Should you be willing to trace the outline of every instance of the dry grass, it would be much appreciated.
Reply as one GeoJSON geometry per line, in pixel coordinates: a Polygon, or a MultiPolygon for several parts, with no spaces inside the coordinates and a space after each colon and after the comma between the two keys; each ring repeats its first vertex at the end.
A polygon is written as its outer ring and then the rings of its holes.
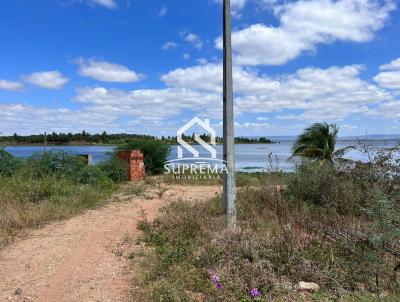
{"type": "Polygon", "coordinates": [[[144,223],[140,225],[143,235],[140,242],[147,247],[133,257],[141,264],[142,272],[134,282],[140,285],[135,294],[143,297],[143,301],[258,301],[249,295],[252,288],[257,288],[261,293],[260,301],[398,301],[400,296],[400,276],[398,270],[399,256],[392,252],[399,248],[400,226],[399,222],[398,194],[382,175],[369,167],[361,173],[359,167],[335,171],[321,166],[306,167],[290,176],[274,174],[264,177],[263,185],[242,187],[238,195],[238,228],[234,231],[226,229],[220,198],[197,204],[178,201],[164,209],[161,216],[153,223],[144,223]],[[299,281],[317,282],[322,291],[306,295],[297,291],[296,286],[299,281]],[[217,289],[210,279],[213,274],[219,277],[222,287],[217,289]],[[276,186],[288,183],[289,190],[283,193],[277,191],[276,186]]]}
{"type": "MultiPolygon", "coordinates": [[[[51,181],[49,179],[32,181],[23,180],[23,187],[21,187],[15,182],[12,186],[9,182],[4,183],[0,183],[0,247],[10,241],[12,241],[14,236],[27,229],[43,225],[51,221],[63,219],[70,217],[87,209],[102,205],[117,187],[114,185],[97,187],[89,185],[79,185],[68,180],[59,179],[51,181]]],[[[15,181],[15,178],[8,181],[15,181]]]]}
{"type": "Polygon", "coordinates": [[[65,154],[53,154],[49,153],[25,162],[21,161],[15,169],[4,169],[10,165],[0,159],[1,172],[7,171],[7,175],[0,173],[0,248],[13,239],[14,236],[29,228],[40,226],[51,221],[68,218],[87,209],[102,205],[118,187],[106,173],[118,171],[119,167],[107,162],[108,171],[102,171],[100,167],[89,167],[73,157],[65,154]]]}

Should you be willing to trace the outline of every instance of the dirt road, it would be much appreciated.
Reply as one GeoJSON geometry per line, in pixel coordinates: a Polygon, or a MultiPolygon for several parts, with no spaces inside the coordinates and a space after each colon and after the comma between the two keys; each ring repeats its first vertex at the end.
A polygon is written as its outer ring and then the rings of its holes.
{"type": "Polygon", "coordinates": [[[166,186],[168,187],[154,189],[138,196],[126,194],[118,197],[119,202],[112,202],[107,206],[97,210],[93,210],[69,220],[52,224],[38,230],[34,230],[25,238],[14,243],[0,251],[0,301],[34,301],[55,302],[66,301],[70,302],[95,301],[129,301],[132,275],[136,272],[130,271],[126,257],[134,238],[138,235],[137,224],[144,216],[150,220],[155,218],[159,208],[174,200],[181,198],[189,201],[210,198],[220,191],[220,187],[180,186],[166,186]]]}

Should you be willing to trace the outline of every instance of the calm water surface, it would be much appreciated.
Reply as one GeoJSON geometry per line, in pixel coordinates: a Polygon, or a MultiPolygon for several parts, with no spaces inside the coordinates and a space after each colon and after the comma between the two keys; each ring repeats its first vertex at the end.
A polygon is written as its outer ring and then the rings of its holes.
{"type": "MultiPolygon", "coordinates": [[[[292,171],[294,168],[294,162],[290,160],[291,150],[293,145],[293,141],[281,141],[280,143],[272,144],[240,144],[235,146],[236,160],[236,164],[237,170],[250,172],[257,171],[264,171],[268,169],[269,163],[268,157],[271,155],[274,165],[279,167],[280,170],[287,171],[292,171]]],[[[9,146],[4,149],[16,157],[25,158],[32,156],[34,153],[52,150],[65,151],[74,154],[92,154],[94,162],[98,163],[106,160],[115,149],[113,146],[55,146],[45,148],[44,146],[9,146]]],[[[375,140],[369,142],[373,148],[388,148],[398,146],[399,140],[375,140]]],[[[358,151],[354,150],[349,152],[346,157],[357,160],[366,160],[365,155],[358,151]]],[[[356,141],[350,141],[338,141],[337,147],[340,148],[352,145],[357,146],[360,144],[356,141]]],[[[193,147],[200,152],[200,157],[209,157],[208,152],[197,145],[193,147]]],[[[169,158],[171,160],[177,158],[177,146],[172,146],[171,154],[169,158]]],[[[218,159],[222,159],[222,145],[216,145],[218,159]]],[[[190,154],[184,154],[184,156],[190,156],[190,154]]]]}

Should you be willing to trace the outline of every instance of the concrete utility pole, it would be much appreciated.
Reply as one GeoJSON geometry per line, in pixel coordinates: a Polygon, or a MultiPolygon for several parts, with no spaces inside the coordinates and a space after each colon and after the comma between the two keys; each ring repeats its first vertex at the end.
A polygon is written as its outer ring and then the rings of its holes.
{"type": "Polygon", "coordinates": [[[223,66],[223,134],[224,138],[223,143],[223,158],[227,167],[228,172],[224,172],[223,183],[223,195],[224,209],[227,216],[228,224],[229,227],[234,227],[236,224],[236,194],[235,171],[234,137],[234,125],[233,102],[233,89],[232,66],[231,24],[231,13],[230,0],[224,0],[223,5],[223,55],[224,59],[223,66]]]}

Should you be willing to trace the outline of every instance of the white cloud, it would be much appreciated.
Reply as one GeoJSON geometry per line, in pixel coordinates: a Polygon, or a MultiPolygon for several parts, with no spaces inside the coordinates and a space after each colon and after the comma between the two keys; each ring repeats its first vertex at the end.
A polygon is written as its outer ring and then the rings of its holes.
{"type": "Polygon", "coordinates": [[[24,76],[23,79],[26,82],[43,88],[50,89],[60,89],[66,84],[69,82],[69,79],[61,74],[59,71],[46,71],[42,72],[35,72],[27,76],[24,76]]]}
{"type": "Polygon", "coordinates": [[[394,60],[388,64],[386,64],[379,67],[383,71],[379,73],[379,74],[374,77],[374,79],[379,85],[379,86],[390,89],[399,90],[400,90],[400,58],[395,60],[394,60]]]}
{"type": "Polygon", "coordinates": [[[256,123],[244,122],[246,123],[239,124],[239,128],[248,128],[252,129],[259,128],[264,128],[269,126],[269,124],[267,123],[256,123]]]}
{"type": "Polygon", "coordinates": [[[102,6],[109,9],[116,9],[118,6],[115,0],[86,0],[86,2],[90,4],[102,6]]]}
{"type": "Polygon", "coordinates": [[[95,79],[99,81],[108,82],[130,83],[139,81],[142,77],[141,75],[131,70],[127,67],[123,65],[116,64],[104,61],[101,61],[93,59],[86,60],[82,59],[78,59],[77,62],[79,64],[79,68],[78,72],[81,76],[88,77],[95,79]]]}
{"type": "Polygon", "coordinates": [[[113,89],[108,89],[101,87],[86,87],[78,90],[78,94],[74,101],[90,107],[98,113],[134,117],[147,121],[163,121],[170,120],[182,113],[185,110],[192,110],[196,112],[204,111],[216,105],[220,100],[220,94],[213,93],[180,88],[153,89],[137,90],[129,91],[113,89]]]}
{"type": "Polygon", "coordinates": [[[184,53],[182,56],[183,59],[185,60],[189,60],[191,57],[192,56],[188,53],[184,53]]]}
{"type": "Polygon", "coordinates": [[[400,70],[400,58],[396,59],[392,61],[388,64],[385,64],[381,66],[380,67],[381,70],[400,70]]]}
{"type": "MultiPolygon", "coordinates": [[[[206,64],[208,65],[197,66],[186,68],[180,68],[172,71],[162,76],[161,78],[168,86],[173,87],[185,88],[223,93],[222,92],[223,72],[222,65],[218,64],[206,64]]],[[[272,80],[267,77],[260,76],[253,72],[251,72],[239,67],[234,67],[233,77],[234,75],[234,88],[236,93],[247,93],[249,92],[254,93],[258,91],[261,92],[276,86],[280,84],[276,81],[272,80]]]]}
{"type": "Polygon", "coordinates": [[[24,87],[23,83],[12,81],[0,79],[0,89],[4,90],[15,91],[19,91],[23,89],[24,87]]]}
{"type": "Polygon", "coordinates": [[[208,63],[208,60],[204,58],[200,58],[196,60],[197,63],[201,65],[204,65],[208,63]]]}
{"type": "Polygon", "coordinates": [[[233,9],[242,9],[245,5],[247,1],[248,0],[231,0],[231,5],[233,9]]]}
{"type": "MultiPolygon", "coordinates": [[[[180,125],[170,125],[179,119],[184,112],[191,112],[195,115],[221,120],[222,114],[222,66],[216,63],[182,69],[176,69],[162,76],[162,79],[168,88],[133,90],[109,89],[102,87],[86,87],[78,89],[76,97],[72,100],[78,104],[79,109],[53,109],[13,104],[0,104],[0,132],[11,133],[17,128],[28,133],[51,131],[78,131],[84,129],[95,132],[105,128],[110,131],[148,132],[150,128],[155,131],[166,131],[166,127],[171,127],[173,133],[180,125]],[[35,120],[35,126],[30,125],[31,120],[35,120]]],[[[246,113],[258,114],[255,121],[243,121],[236,126],[245,131],[269,128],[282,134],[286,130],[293,132],[298,121],[310,122],[323,120],[340,121],[352,115],[392,119],[400,117],[400,103],[392,93],[360,78],[364,68],[358,64],[341,67],[334,66],[326,69],[316,68],[303,68],[292,74],[268,77],[248,68],[234,66],[235,114],[238,117],[246,113]],[[281,128],[269,121],[274,120],[290,120],[288,128],[281,128]],[[262,115],[267,113],[271,114],[267,117],[262,115]]]]}
{"type": "MultiPolygon", "coordinates": [[[[301,0],[289,2],[278,1],[273,10],[280,23],[278,27],[256,24],[232,33],[232,39],[236,63],[244,65],[280,65],[294,59],[305,52],[313,52],[318,44],[324,44],[336,41],[367,42],[374,38],[374,33],[383,27],[395,5],[393,0],[388,0],[384,3],[374,0],[312,0],[308,1],[301,0]]],[[[216,40],[216,46],[222,49],[222,42],[221,37],[216,40]]]]}
{"type": "MultiPolygon", "coordinates": [[[[244,8],[244,7],[247,2],[247,0],[231,0],[231,7],[234,14],[238,12],[239,11],[244,8]]],[[[213,0],[218,3],[222,3],[222,0],[213,0]]]]}
{"type": "Polygon", "coordinates": [[[201,40],[199,36],[193,33],[188,33],[185,38],[185,41],[189,43],[194,47],[197,49],[202,49],[203,45],[203,41],[201,40]]]}
{"type": "Polygon", "coordinates": [[[54,131],[59,132],[80,131],[84,130],[91,131],[96,133],[101,129],[109,131],[115,127],[113,123],[116,117],[112,115],[100,114],[94,110],[89,109],[77,110],[72,110],[63,108],[53,109],[42,107],[37,107],[19,104],[0,104],[0,119],[2,122],[0,126],[0,132],[4,134],[11,134],[17,132],[20,134],[26,134],[50,132],[54,131]]]}
{"type": "Polygon", "coordinates": [[[279,79],[279,88],[267,90],[262,93],[254,95],[246,95],[240,98],[238,106],[240,110],[245,111],[258,113],[263,112],[283,112],[283,110],[289,110],[279,115],[277,119],[316,120],[341,120],[353,114],[363,113],[367,111],[369,106],[382,103],[386,100],[392,100],[392,95],[386,91],[359,78],[363,67],[356,65],[342,67],[331,67],[327,69],[311,68],[307,68],[299,70],[295,74],[279,79]],[[290,113],[291,110],[297,110],[296,114],[290,113]]]}
{"type": "MultiPolygon", "coordinates": [[[[0,104],[0,132],[4,134],[13,134],[17,128],[19,134],[26,133],[40,133],[53,131],[57,132],[80,131],[84,129],[91,132],[98,132],[104,130],[108,132],[138,132],[142,131],[147,133],[152,129],[165,130],[168,124],[172,123],[174,119],[184,111],[189,110],[196,112],[203,112],[221,102],[219,94],[175,88],[135,90],[130,91],[115,89],[108,89],[101,87],[85,87],[77,90],[77,96],[72,100],[80,105],[81,109],[67,109],[63,108],[55,109],[17,104],[0,104]],[[121,122],[120,117],[124,117],[125,122],[121,122]],[[141,131],[138,127],[143,127],[141,131]]],[[[176,131],[181,125],[174,125],[172,131],[176,131]]]]}
{"type": "MultiPolygon", "coordinates": [[[[101,87],[88,87],[78,89],[78,94],[75,100],[80,103],[90,104],[102,106],[107,105],[114,105],[118,104],[123,107],[113,109],[122,112],[133,110],[137,110],[141,105],[160,106],[160,113],[164,116],[168,116],[182,109],[187,109],[199,107],[203,108],[208,106],[210,102],[214,101],[217,94],[197,91],[181,88],[149,89],[128,91],[115,89],[109,89],[101,87]]],[[[153,107],[151,108],[157,111],[157,108],[153,107]]]]}
{"type": "Polygon", "coordinates": [[[162,49],[165,50],[169,50],[174,49],[178,47],[178,44],[174,42],[170,41],[167,41],[167,42],[163,44],[162,49]]]}
{"type": "Polygon", "coordinates": [[[400,120],[400,100],[392,100],[394,101],[389,101],[384,103],[380,105],[376,108],[370,109],[366,114],[366,115],[382,119],[395,120],[400,120]]]}
{"type": "Polygon", "coordinates": [[[160,10],[158,15],[159,17],[163,17],[167,15],[168,13],[168,8],[164,5],[160,10]]]}
{"type": "Polygon", "coordinates": [[[400,70],[396,71],[392,71],[382,72],[375,76],[374,79],[379,85],[380,86],[385,88],[392,89],[400,90],[400,70]]]}
{"type": "MultiPolygon", "coordinates": [[[[237,113],[251,112],[256,113],[264,113],[289,111],[278,116],[279,119],[305,119],[318,120],[322,118],[339,120],[354,114],[368,112],[368,106],[381,103],[387,100],[393,99],[392,95],[387,91],[360,79],[360,74],[363,70],[363,66],[351,65],[343,67],[332,67],[327,69],[311,68],[304,68],[291,75],[284,75],[271,78],[240,67],[234,67],[234,88],[236,96],[236,108],[237,113]],[[297,110],[296,115],[290,114],[291,110],[297,110]]],[[[183,69],[177,69],[162,76],[162,80],[170,87],[177,88],[185,88],[200,91],[206,91],[221,94],[222,90],[222,66],[215,64],[202,65],[183,69]]]]}

